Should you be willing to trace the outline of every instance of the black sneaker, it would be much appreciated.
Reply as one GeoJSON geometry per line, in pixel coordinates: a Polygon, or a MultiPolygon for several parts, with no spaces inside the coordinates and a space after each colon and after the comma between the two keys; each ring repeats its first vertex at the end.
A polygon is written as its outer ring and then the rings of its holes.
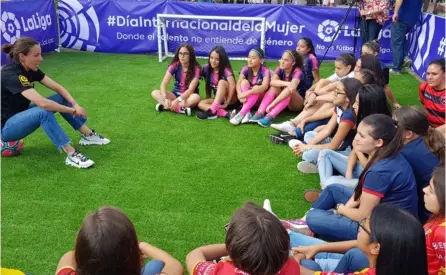
{"type": "Polygon", "coordinates": [[[295,139],[295,137],[286,133],[280,133],[278,134],[273,134],[269,135],[269,139],[270,139],[272,143],[277,144],[288,144],[289,140],[294,139],[295,139]]]}
{"type": "Polygon", "coordinates": [[[161,112],[164,110],[164,105],[158,103],[155,107],[156,111],[161,112]]]}
{"type": "Polygon", "coordinates": [[[196,118],[201,120],[212,119],[217,119],[217,117],[218,117],[216,113],[212,113],[211,109],[206,110],[208,111],[198,113],[196,116],[196,118]]]}

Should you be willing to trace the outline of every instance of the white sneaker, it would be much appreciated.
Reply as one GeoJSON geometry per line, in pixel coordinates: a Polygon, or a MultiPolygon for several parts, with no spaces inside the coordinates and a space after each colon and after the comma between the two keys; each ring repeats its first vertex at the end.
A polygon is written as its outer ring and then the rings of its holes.
{"type": "Polygon", "coordinates": [[[279,131],[288,133],[292,131],[293,131],[294,127],[290,121],[285,121],[285,122],[278,124],[271,124],[270,128],[271,127],[279,131]]]}
{"type": "Polygon", "coordinates": [[[76,151],[72,154],[67,156],[66,161],[65,159],[65,164],[69,166],[73,166],[79,168],[87,168],[92,166],[93,164],[94,166],[94,161],[91,160],[86,157],[81,153],[78,151],[76,151]]]}
{"type": "Polygon", "coordinates": [[[81,139],[79,142],[79,144],[84,146],[87,145],[104,145],[110,143],[110,140],[100,135],[93,130],[90,136],[88,136],[82,135],[81,139]]]}
{"type": "Polygon", "coordinates": [[[240,112],[238,113],[231,119],[230,118],[230,123],[234,125],[239,125],[243,119],[244,118],[242,114],[240,112]]]}
{"type": "Polygon", "coordinates": [[[289,141],[288,144],[291,149],[294,149],[295,145],[300,144],[304,143],[303,142],[299,140],[295,139],[293,139],[289,141]]]}
{"type": "Polygon", "coordinates": [[[191,116],[191,108],[189,107],[182,107],[179,112],[181,114],[185,114],[187,116],[191,116]]]}
{"type": "Polygon", "coordinates": [[[252,116],[251,112],[247,112],[243,118],[241,122],[242,124],[249,123],[250,119],[251,121],[252,116]]]}
{"type": "Polygon", "coordinates": [[[272,214],[276,216],[273,212],[271,207],[271,203],[269,199],[265,199],[264,201],[263,208],[272,214]]]}

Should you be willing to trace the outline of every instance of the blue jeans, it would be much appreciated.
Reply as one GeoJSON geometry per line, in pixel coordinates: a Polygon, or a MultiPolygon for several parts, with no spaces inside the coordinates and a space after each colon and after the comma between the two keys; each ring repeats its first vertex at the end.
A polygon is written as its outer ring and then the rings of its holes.
{"type": "MultiPolygon", "coordinates": [[[[35,105],[31,105],[28,109],[16,114],[7,120],[1,132],[1,139],[4,141],[10,141],[19,140],[29,135],[41,126],[46,135],[50,138],[54,145],[59,149],[70,143],[70,140],[58,123],[53,112],[45,110],[35,105]]],[[[62,117],[71,125],[73,129],[77,130],[86,123],[86,119],[75,117],[69,113],[61,113],[62,117]]],[[[56,94],[47,98],[65,106],[71,107],[71,104],[66,101],[63,97],[58,94],[56,94]]]]}
{"type": "Polygon", "coordinates": [[[359,162],[353,170],[353,178],[349,179],[344,177],[347,169],[348,156],[332,150],[325,149],[320,151],[318,160],[317,164],[320,178],[320,182],[322,189],[329,185],[336,183],[346,186],[346,187],[354,189],[357,185],[358,179],[363,169],[359,162]],[[343,176],[333,176],[333,170],[337,171],[343,176]]]}
{"type": "MultiPolygon", "coordinates": [[[[316,164],[317,163],[319,152],[322,150],[313,149],[312,149],[305,151],[302,155],[302,160],[316,164]]],[[[311,132],[306,132],[304,136],[304,143],[308,143],[319,133],[315,131],[309,131],[311,132]]],[[[345,155],[349,155],[351,151],[351,147],[349,147],[343,151],[337,151],[340,153],[345,155]]],[[[331,142],[332,139],[333,138],[329,137],[319,143],[320,144],[326,144],[331,142]]]]}
{"type": "MultiPolygon", "coordinates": [[[[368,257],[357,248],[348,250],[346,254],[332,253],[323,252],[315,255],[314,261],[308,260],[300,262],[302,263],[300,264],[310,270],[343,273],[352,273],[363,269],[369,267],[368,257]]],[[[325,241],[312,237],[297,233],[291,231],[290,236],[290,241],[291,247],[307,246],[325,243],[325,241]]]]}
{"type": "Polygon", "coordinates": [[[297,139],[301,140],[304,136],[304,134],[317,128],[318,126],[327,124],[329,120],[330,119],[324,119],[316,121],[307,123],[304,127],[304,131],[302,132],[301,128],[295,128],[294,131],[295,134],[297,139]]]}
{"type": "Polygon", "coordinates": [[[329,241],[336,241],[353,240],[357,238],[358,228],[358,222],[354,221],[349,218],[334,213],[333,208],[339,203],[345,204],[353,194],[353,190],[339,184],[332,184],[325,188],[318,199],[313,205],[313,209],[308,212],[306,218],[307,224],[312,232],[320,236],[320,237],[329,241]]]}
{"type": "Polygon", "coordinates": [[[158,260],[152,260],[146,263],[141,271],[141,275],[155,275],[160,273],[164,267],[164,263],[162,261],[158,260]]]}
{"type": "Polygon", "coordinates": [[[408,48],[406,39],[406,35],[411,29],[414,25],[399,21],[397,22],[393,22],[391,26],[391,45],[393,52],[393,67],[392,67],[394,71],[401,71],[401,68],[404,61],[404,58],[408,51],[408,48]]]}
{"type": "Polygon", "coordinates": [[[382,28],[382,24],[381,26],[375,19],[370,19],[366,20],[361,17],[360,33],[361,45],[369,41],[377,39],[382,28]]]}

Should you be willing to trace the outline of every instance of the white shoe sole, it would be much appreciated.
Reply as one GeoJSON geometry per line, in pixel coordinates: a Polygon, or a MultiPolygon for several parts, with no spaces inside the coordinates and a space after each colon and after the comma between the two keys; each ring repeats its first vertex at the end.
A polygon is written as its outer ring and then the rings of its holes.
{"type": "Polygon", "coordinates": [[[90,163],[91,164],[86,164],[82,165],[74,163],[75,162],[67,161],[66,159],[65,164],[68,166],[77,167],[75,168],[85,169],[93,166],[94,164],[94,162],[90,163]]]}
{"type": "Polygon", "coordinates": [[[83,146],[96,145],[105,145],[110,143],[109,139],[108,141],[97,142],[93,142],[82,140],[78,142],[80,143],[79,144],[83,146]]]}
{"type": "Polygon", "coordinates": [[[285,123],[277,124],[271,124],[270,127],[279,131],[288,133],[294,129],[292,125],[288,122],[283,122],[285,123]]]}
{"type": "Polygon", "coordinates": [[[294,149],[295,145],[300,144],[304,143],[303,142],[297,139],[291,139],[288,143],[289,147],[292,149],[294,149]]]}

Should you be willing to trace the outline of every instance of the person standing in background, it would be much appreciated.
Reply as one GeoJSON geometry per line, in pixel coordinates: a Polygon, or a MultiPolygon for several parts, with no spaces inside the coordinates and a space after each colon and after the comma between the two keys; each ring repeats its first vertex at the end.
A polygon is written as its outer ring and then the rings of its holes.
{"type": "Polygon", "coordinates": [[[360,35],[362,45],[368,41],[375,40],[377,39],[385,21],[389,19],[390,0],[363,0],[361,7],[359,11],[361,16],[360,35]]]}
{"type": "Polygon", "coordinates": [[[421,15],[422,1],[418,0],[396,0],[395,3],[394,13],[392,18],[391,35],[391,45],[393,52],[393,66],[389,73],[399,74],[401,73],[401,69],[403,65],[405,55],[407,54],[408,50],[406,39],[406,34],[414,27],[417,22],[421,21],[421,15]]]}

